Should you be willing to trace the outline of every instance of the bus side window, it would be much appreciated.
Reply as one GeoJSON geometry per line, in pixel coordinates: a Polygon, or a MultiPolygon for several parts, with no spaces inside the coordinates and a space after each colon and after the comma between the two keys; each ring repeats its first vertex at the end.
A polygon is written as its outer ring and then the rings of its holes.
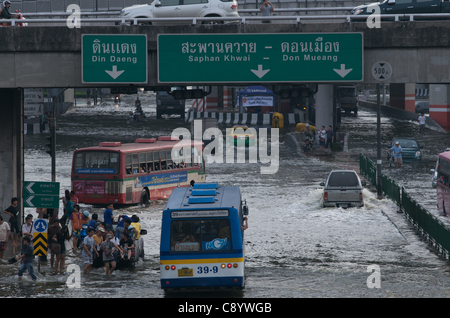
{"type": "Polygon", "coordinates": [[[171,154],[172,155],[170,150],[167,150],[166,154],[167,156],[167,161],[166,159],[167,165],[167,169],[173,169],[173,163],[172,158],[171,154]]]}
{"type": "Polygon", "coordinates": [[[156,151],[152,154],[154,154],[154,161],[155,171],[160,171],[160,160],[159,151],[156,151]]]}
{"type": "Polygon", "coordinates": [[[77,169],[85,168],[84,167],[84,154],[82,153],[77,153],[74,162],[75,160],[74,169],[74,173],[76,173],[77,169]]]}
{"type": "Polygon", "coordinates": [[[135,153],[133,153],[132,156],[132,173],[139,173],[139,154],[135,153]]]}
{"type": "Polygon", "coordinates": [[[179,157],[178,159],[177,166],[179,168],[184,168],[186,166],[185,161],[184,155],[183,148],[181,148],[178,153],[179,157]]]}
{"type": "Polygon", "coordinates": [[[197,149],[194,147],[192,147],[192,153],[191,158],[192,162],[192,166],[198,166],[197,149]]]}
{"type": "Polygon", "coordinates": [[[172,148],[172,153],[171,151],[173,166],[174,170],[175,169],[179,168],[179,161],[180,163],[179,154],[179,149],[172,148]]]}
{"type": "Polygon", "coordinates": [[[126,172],[127,174],[131,174],[132,173],[132,169],[131,156],[132,155],[128,154],[125,157],[125,166],[126,172]]]}
{"type": "Polygon", "coordinates": [[[114,169],[114,173],[117,174],[118,174],[120,169],[119,158],[119,153],[111,153],[110,155],[110,159],[109,168],[110,168],[114,169]]]}
{"type": "Polygon", "coordinates": [[[148,152],[147,155],[147,172],[149,172],[149,173],[153,171],[154,171],[153,162],[153,154],[152,152],[148,152]]]}
{"type": "Polygon", "coordinates": [[[167,169],[166,164],[166,153],[163,149],[161,152],[160,150],[160,164],[161,170],[165,170],[167,169]]]}
{"type": "Polygon", "coordinates": [[[140,173],[145,173],[147,172],[146,161],[146,153],[141,153],[139,154],[140,160],[140,173]]]}

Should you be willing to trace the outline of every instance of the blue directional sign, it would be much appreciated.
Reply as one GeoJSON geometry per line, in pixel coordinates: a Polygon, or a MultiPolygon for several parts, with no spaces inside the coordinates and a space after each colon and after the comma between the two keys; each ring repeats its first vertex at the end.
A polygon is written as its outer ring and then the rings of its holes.
{"type": "Polygon", "coordinates": [[[47,232],[48,225],[46,220],[44,219],[38,219],[33,223],[34,232],[45,233],[47,232]]]}

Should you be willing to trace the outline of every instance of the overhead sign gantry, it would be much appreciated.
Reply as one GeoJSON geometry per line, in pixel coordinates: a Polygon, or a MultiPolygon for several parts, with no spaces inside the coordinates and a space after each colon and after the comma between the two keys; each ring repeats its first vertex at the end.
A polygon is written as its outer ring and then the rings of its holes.
{"type": "Polygon", "coordinates": [[[293,34],[158,34],[158,83],[208,83],[265,82],[269,83],[282,82],[357,82],[363,80],[363,33],[297,33],[293,34]]]}

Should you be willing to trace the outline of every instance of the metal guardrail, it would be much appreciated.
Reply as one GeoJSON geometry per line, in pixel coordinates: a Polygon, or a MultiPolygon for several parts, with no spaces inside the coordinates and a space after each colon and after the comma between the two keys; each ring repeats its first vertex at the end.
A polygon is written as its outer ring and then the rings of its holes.
{"type": "MultiPolygon", "coordinates": [[[[20,10],[24,13],[37,12],[64,12],[68,5],[72,4],[76,4],[80,6],[81,11],[85,11],[89,12],[94,11],[104,11],[119,10],[133,5],[146,4],[151,2],[151,0],[13,0],[11,4],[11,11],[20,10]]],[[[332,6],[337,6],[342,5],[345,3],[355,6],[363,4],[367,2],[367,0],[271,0],[275,7],[288,6],[295,6],[314,7],[319,5],[332,6]]],[[[263,1],[261,0],[237,0],[238,6],[244,6],[248,8],[259,8],[263,1]]]]}
{"type": "MultiPolygon", "coordinates": [[[[279,8],[275,10],[275,13],[280,12],[280,13],[299,12],[329,11],[350,11],[355,7],[316,7],[312,8],[279,8]]],[[[21,13],[25,17],[47,17],[68,16],[74,14],[69,12],[41,12],[39,13],[21,13]]],[[[118,16],[121,11],[112,11],[90,12],[84,12],[82,11],[78,14],[81,16],[118,16]]],[[[261,13],[259,9],[238,9],[238,14],[259,14],[261,13]]]]}
{"type": "MultiPolygon", "coordinates": [[[[270,20],[274,22],[281,21],[292,21],[293,24],[298,24],[305,20],[342,20],[342,22],[365,21],[373,15],[304,15],[298,16],[271,16],[270,18],[261,16],[233,17],[218,17],[174,18],[127,18],[123,17],[111,18],[82,18],[77,21],[82,24],[85,23],[92,25],[99,23],[114,23],[125,24],[130,23],[137,24],[140,22],[165,23],[170,24],[170,22],[186,22],[194,25],[200,22],[218,22],[223,21],[226,23],[237,23],[244,24],[251,21],[270,20]]],[[[386,14],[381,16],[381,20],[390,19],[394,21],[416,21],[416,19],[431,18],[450,18],[450,12],[443,14],[386,14]]],[[[0,23],[9,23],[13,26],[19,23],[36,24],[41,24],[46,23],[51,24],[66,23],[67,19],[28,19],[24,20],[14,19],[3,19],[0,23]]]]}
{"type": "MultiPolygon", "coordinates": [[[[450,229],[435,216],[428,211],[408,194],[404,187],[400,187],[395,181],[384,175],[382,175],[382,189],[384,194],[395,202],[399,208],[403,212],[405,216],[434,247],[448,259],[450,255],[450,229]]],[[[362,154],[360,154],[360,174],[368,178],[372,185],[376,186],[376,178],[373,177],[376,175],[376,166],[374,162],[362,154]]]]}

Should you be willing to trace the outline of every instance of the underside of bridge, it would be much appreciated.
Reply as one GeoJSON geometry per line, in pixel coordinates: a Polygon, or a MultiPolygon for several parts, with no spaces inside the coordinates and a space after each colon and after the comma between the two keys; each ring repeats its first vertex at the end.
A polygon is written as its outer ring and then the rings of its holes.
{"type": "MultiPolygon", "coordinates": [[[[445,21],[422,22],[383,22],[380,28],[369,29],[365,23],[275,24],[188,25],[166,26],[83,26],[78,29],[70,29],[66,27],[0,27],[0,37],[2,41],[0,48],[0,59],[4,67],[0,81],[0,100],[2,140],[0,144],[1,157],[0,164],[0,195],[3,207],[9,206],[11,196],[22,198],[23,166],[23,88],[51,88],[110,87],[115,85],[88,83],[82,82],[82,36],[86,34],[115,35],[126,35],[145,34],[147,38],[147,82],[138,85],[156,89],[169,84],[158,82],[158,53],[157,40],[159,34],[227,34],[231,35],[250,34],[277,34],[282,38],[284,34],[319,33],[359,33],[363,34],[362,83],[379,83],[372,74],[374,65],[380,61],[387,61],[392,67],[392,74],[386,82],[391,84],[393,106],[414,112],[414,83],[430,83],[430,115],[446,129],[450,130],[449,106],[450,62],[450,25],[445,21]]],[[[340,82],[321,82],[324,91],[318,91],[318,96],[327,110],[334,97],[330,96],[330,85],[340,82]]],[[[238,85],[243,86],[256,83],[226,81],[222,82],[170,83],[170,86],[201,85],[238,85]]],[[[269,82],[261,80],[260,85],[283,85],[302,84],[296,81],[269,82]]],[[[330,117],[323,118],[323,125],[331,124],[330,117]]],[[[255,72],[262,74],[264,70],[255,65],[255,72]]],[[[344,70],[337,60],[336,69],[344,70]]]]}

